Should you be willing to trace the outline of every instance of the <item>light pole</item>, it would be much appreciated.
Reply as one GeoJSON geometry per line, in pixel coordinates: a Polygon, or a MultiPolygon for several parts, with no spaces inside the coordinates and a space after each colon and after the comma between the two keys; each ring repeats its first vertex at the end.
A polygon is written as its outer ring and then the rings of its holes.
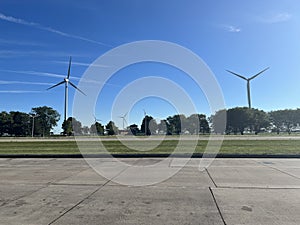
{"type": "Polygon", "coordinates": [[[147,136],[147,126],[146,115],[147,115],[145,110],[143,108],[144,114],[144,123],[145,127],[144,125],[145,132],[145,136],[147,136]]]}
{"type": "Polygon", "coordinates": [[[34,121],[35,117],[38,117],[40,115],[36,114],[30,114],[30,117],[32,117],[32,138],[34,135],[34,121]]]}

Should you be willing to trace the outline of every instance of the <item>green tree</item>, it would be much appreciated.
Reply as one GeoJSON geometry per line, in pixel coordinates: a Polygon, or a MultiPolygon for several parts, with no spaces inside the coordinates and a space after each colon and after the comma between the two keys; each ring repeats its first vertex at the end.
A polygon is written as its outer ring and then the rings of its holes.
{"type": "Polygon", "coordinates": [[[63,133],[64,135],[71,136],[73,133],[72,123],[72,119],[70,116],[68,119],[64,121],[62,125],[63,133]]]}
{"type": "Polygon", "coordinates": [[[69,136],[74,134],[77,135],[82,135],[82,126],[81,122],[76,120],[75,118],[71,117],[70,117],[65,121],[63,122],[62,127],[64,135],[68,135],[69,136]]]}
{"type": "Polygon", "coordinates": [[[174,134],[179,135],[182,131],[182,127],[185,128],[187,128],[186,123],[186,117],[183,114],[179,115],[169,116],[166,120],[167,130],[167,134],[170,135],[174,134]]]}
{"type": "Polygon", "coordinates": [[[213,131],[217,134],[223,134],[228,131],[226,130],[227,122],[227,110],[225,109],[224,109],[217,111],[215,114],[210,116],[209,119],[209,120],[212,124],[213,131]]]}
{"type": "Polygon", "coordinates": [[[138,125],[134,124],[133,124],[129,126],[129,130],[130,130],[132,135],[137,135],[140,131],[138,127],[138,125]]]}
{"type": "Polygon", "coordinates": [[[16,136],[29,136],[30,134],[31,127],[30,124],[30,117],[28,114],[21,112],[17,111],[17,112],[12,111],[11,113],[10,111],[11,125],[11,134],[12,134],[16,136]]]}
{"type": "Polygon", "coordinates": [[[100,136],[104,135],[104,127],[101,123],[97,122],[94,122],[96,123],[92,125],[90,129],[92,133],[99,135],[102,135],[100,136]]]}
{"type": "Polygon", "coordinates": [[[205,133],[209,133],[210,131],[209,124],[206,118],[206,115],[202,114],[193,114],[186,118],[186,124],[185,126],[189,133],[194,134],[199,134],[199,132],[203,134],[205,133]]]}
{"type": "Polygon", "coordinates": [[[251,124],[251,110],[247,107],[237,107],[235,108],[234,108],[227,110],[227,133],[231,133],[232,132],[236,135],[239,131],[242,136],[244,133],[245,128],[250,126],[251,124]]]}
{"type": "Polygon", "coordinates": [[[153,120],[153,117],[147,115],[143,118],[141,128],[141,132],[145,134],[146,135],[151,135],[150,122],[151,121],[153,120]]]}
{"type": "Polygon", "coordinates": [[[83,126],[82,128],[82,132],[84,135],[88,135],[90,132],[90,128],[87,126],[83,126]]]}
{"type": "Polygon", "coordinates": [[[3,136],[5,134],[12,135],[12,129],[11,125],[12,119],[10,114],[4,111],[3,110],[0,114],[0,135],[3,136]]]}
{"type": "Polygon", "coordinates": [[[167,134],[167,121],[165,120],[161,120],[159,124],[157,126],[158,131],[164,133],[162,134],[167,134]]]}
{"type": "Polygon", "coordinates": [[[281,131],[285,131],[290,132],[291,128],[296,125],[300,123],[300,109],[293,110],[291,109],[286,109],[284,110],[280,110],[272,111],[268,113],[270,118],[270,120],[272,123],[276,128],[277,133],[279,133],[281,131]]]}
{"type": "Polygon", "coordinates": [[[270,126],[270,120],[268,114],[262,110],[254,109],[252,107],[251,112],[251,120],[252,130],[254,130],[256,135],[257,134],[260,132],[262,128],[265,128],[270,126]]]}
{"type": "Polygon", "coordinates": [[[39,116],[35,118],[35,133],[44,137],[45,136],[49,136],[50,134],[50,132],[54,126],[56,126],[60,118],[60,114],[55,110],[50,107],[44,106],[42,107],[40,107],[32,108],[32,113],[36,114],[40,115],[39,116]]]}
{"type": "Polygon", "coordinates": [[[114,135],[118,134],[118,128],[113,121],[109,121],[109,122],[106,126],[106,130],[108,135],[114,135]]]}

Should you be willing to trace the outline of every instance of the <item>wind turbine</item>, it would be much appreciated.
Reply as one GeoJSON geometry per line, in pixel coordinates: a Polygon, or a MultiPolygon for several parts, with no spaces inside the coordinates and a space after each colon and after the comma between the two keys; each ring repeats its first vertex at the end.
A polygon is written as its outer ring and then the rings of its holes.
{"type": "Polygon", "coordinates": [[[251,108],[251,104],[250,89],[250,81],[258,76],[262,73],[269,69],[269,67],[267,67],[267,68],[261,71],[253,76],[249,78],[247,78],[241,75],[228,70],[225,70],[228,72],[243,79],[247,81],[247,88],[248,104],[249,108],[251,108]]]}
{"type": "Polygon", "coordinates": [[[95,115],[94,116],[95,124],[97,122],[101,122],[102,120],[101,119],[97,119],[95,115]]]}
{"type": "Polygon", "coordinates": [[[68,107],[68,84],[69,84],[75,88],[77,90],[83,94],[86,95],[86,94],[77,87],[69,80],[70,76],[71,62],[72,58],[70,56],[68,71],[67,77],[65,78],[64,79],[64,80],[59,83],[48,88],[47,90],[49,90],[53,88],[62,84],[65,84],[65,94],[64,111],[64,121],[68,120],[67,119],[68,107]]]}
{"type": "Polygon", "coordinates": [[[125,121],[127,125],[126,115],[127,117],[128,112],[123,115],[124,116],[120,116],[118,117],[122,118],[123,122],[123,130],[125,130],[125,126],[124,128],[125,121]]]}

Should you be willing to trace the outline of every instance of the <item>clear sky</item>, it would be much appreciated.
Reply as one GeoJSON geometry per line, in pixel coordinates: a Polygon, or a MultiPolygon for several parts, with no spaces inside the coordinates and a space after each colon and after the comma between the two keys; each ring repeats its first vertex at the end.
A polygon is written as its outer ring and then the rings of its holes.
{"type": "MultiPolygon", "coordinates": [[[[267,67],[271,68],[251,82],[251,90],[252,106],[266,111],[300,107],[300,2],[296,0],[265,0],[261,1],[217,0],[169,0],[159,1],[129,0],[125,1],[117,0],[104,1],[92,0],[79,1],[63,0],[25,0],[0,0],[0,110],[30,112],[32,107],[47,105],[59,111],[63,119],[64,90],[63,85],[47,91],[48,87],[63,80],[67,73],[69,56],[73,57],[71,72],[71,81],[76,85],[90,64],[104,53],[122,44],[142,40],[162,40],[176,43],[189,49],[201,57],[214,73],[222,90],[227,107],[247,106],[246,85],[245,81],[226,72],[227,69],[249,77],[267,67]]],[[[205,97],[180,71],[165,65],[146,63],[125,68],[117,73],[105,87],[105,94],[97,103],[94,114],[106,124],[110,119],[110,107],[115,97],[124,85],[144,76],[152,76],[161,75],[181,85],[192,97],[199,113],[210,113],[205,97]]],[[[155,118],[162,118],[175,113],[173,105],[156,98],[146,98],[137,103],[128,115],[127,122],[140,124],[144,114],[143,109],[155,118]]],[[[69,97],[69,117],[71,113],[74,91],[70,86],[69,97]]],[[[113,118],[119,127],[122,127],[122,118],[113,118]]],[[[60,132],[61,122],[55,132],[60,132]]],[[[120,111],[120,116],[126,113],[120,111]]]]}

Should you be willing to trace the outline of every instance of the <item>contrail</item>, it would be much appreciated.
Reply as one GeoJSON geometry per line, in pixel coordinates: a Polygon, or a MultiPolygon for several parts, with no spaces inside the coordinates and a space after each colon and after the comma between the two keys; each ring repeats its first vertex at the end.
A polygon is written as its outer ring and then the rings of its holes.
{"type": "Polygon", "coordinates": [[[37,82],[32,82],[16,81],[12,81],[0,80],[0,84],[7,85],[17,84],[32,85],[46,85],[44,86],[54,85],[54,83],[37,82]]]}
{"type": "Polygon", "coordinates": [[[1,13],[0,14],[0,19],[6,21],[18,24],[20,24],[36,28],[42,30],[43,30],[60,35],[66,37],[80,40],[96,44],[108,47],[114,47],[110,45],[105,43],[100,42],[90,39],[76,35],[70,34],[54,29],[50,27],[44,26],[38,23],[32,22],[27,21],[19,18],[17,18],[10,16],[5,15],[1,13]]]}
{"type": "MultiPolygon", "coordinates": [[[[15,70],[0,70],[2,72],[14,73],[25,74],[38,76],[47,77],[64,78],[66,77],[66,75],[60,74],[51,73],[45,72],[31,71],[15,70]]],[[[81,79],[78,77],[72,77],[72,79],[79,80],[81,79]]]]}
{"type": "MultiPolygon", "coordinates": [[[[90,66],[95,67],[103,68],[107,68],[110,66],[102,65],[94,64],[90,63],[74,62],[72,62],[72,65],[75,65],[87,67],[92,67],[90,66]]],[[[63,64],[68,64],[68,62],[66,61],[54,61],[52,62],[63,64]]]]}
{"type": "MultiPolygon", "coordinates": [[[[0,72],[17,73],[21,74],[25,74],[37,76],[48,77],[62,78],[63,79],[67,76],[65,75],[52,73],[44,72],[32,71],[14,70],[0,70],[0,72]]],[[[72,76],[73,81],[74,80],[77,80],[85,83],[102,84],[104,84],[103,82],[99,82],[95,80],[90,80],[77,77],[72,76]]],[[[117,87],[121,87],[120,85],[109,83],[106,82],[105,84],[108,85],[117,87]]],[[[1,80],[0,83],[1,85],[1,80]]]]}
{"type": "Polygon", "coordinates": [[[19,90],[0,90],[0,93],[6,93],[17,94],[32,93],[42,93],[42,91],[33,91],[19,90]]]}

